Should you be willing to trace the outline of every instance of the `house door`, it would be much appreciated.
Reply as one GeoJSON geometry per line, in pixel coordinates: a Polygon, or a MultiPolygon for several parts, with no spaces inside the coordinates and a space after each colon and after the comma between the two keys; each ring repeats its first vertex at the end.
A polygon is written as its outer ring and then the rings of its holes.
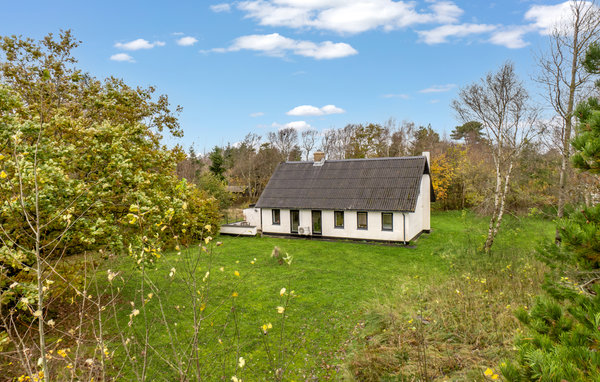
{"type": "Polygon", "coordinates": [[[322,211],[317,211],[313,210],[312,213],[312,233],[315,235],[321,235],[322,233],[322,211]]]}
{"type": "Polygon", "coordinates": [[[290,221],[291,233],[298,233],[299,221],[299,211],[297,210],[291,210],[290,213],[290,221]]]}

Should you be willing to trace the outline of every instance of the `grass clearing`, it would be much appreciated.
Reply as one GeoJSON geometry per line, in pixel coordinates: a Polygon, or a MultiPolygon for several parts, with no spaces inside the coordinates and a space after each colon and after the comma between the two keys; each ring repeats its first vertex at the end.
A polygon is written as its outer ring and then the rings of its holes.
{"type": "MultiPolygon", "coordinates": [[[[210,293],[203,314],[199,355],[209,380],[230,379],[233,374],[246,380],[262,380],[267,375],[283,374],[285,380],[357,379],[362,380],[418,380],[422,378],[423,363],[429,361],[429,376],[472,378],[478,364],[498,360],[501,345],[511,339],[516,323],[507,305],[527,303],[541,276],[539,266],[530,253],[537,240],[552,236],[552,223],[534,218],[508,218],[491,257],[484,258],[474,250],[483,242],[487,221],[469,213],[445,212],[432,214],[433,233],[419,237],[415,248],[394,247],[347,242],[331,242],[297,239],[219,237],[224,245],[215,247],[211,265],[206,254],[201,255],[197,275],[200,280],[210,268],[210,293]],[[294,257],[291,266],[281,265],[269,256],[275,246],[294,257]],[[285,305],[285,297],[279,296],[282,287],[296,294],[285,313],[285,322],[276,307],[285,305]],[[273,327],[267,336],[262,333],[261,325],[270,323],[273,327]],[[246,360],[245,368],[235,368],[240,355],[246,360]],[[511,272],[501,271],[510,265],[511,272]]],[[[169,253],[160,260],[157,268],[148,272],[149,279],[156,285],[156,296],[144,306],[140,315],[134,319],[132,327],[138,337],[146,335],[144,321],[148,321],[150,342],[157,345],[150,359],[149,375],[155,380],[171,380],[175,377],[164,360],[170,354],[189,350],[184,346],[193,326],[193,310],[190,305],[196,288],[180,278],[186,268],[186,256],[169,253]],[[175,276],[169,276],[174,267],[175,276]]],[[[124,284],[123,301],[139,301],[149,290],[141,291],[139,275],[131,270],[128,258],[118,264],[124,284]]],[[[130,318],[124,313],[120,315],[121,326],[126,326],[130,318]]]]}

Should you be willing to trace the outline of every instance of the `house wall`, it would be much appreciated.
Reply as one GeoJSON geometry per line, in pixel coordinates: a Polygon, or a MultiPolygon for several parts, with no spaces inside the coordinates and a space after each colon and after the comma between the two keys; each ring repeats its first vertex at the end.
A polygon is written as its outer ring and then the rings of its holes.
{"type": "Polygon", "coordinates": [[[420,186],[420,193],[417,200],[415,211],[414,213],[407,213],[407,239],[410,240],[423,231],[428,231],[431,229],[430,224],[430,175],[424,174],[420,186]]]}
{"type": "MultiPolygon", "coordinates": [[[[319,236],[330,237],[373,240],[396,241],[404,241],[403,217],[401,212],[393,212],[393,231],[382,231],[382,211],[368,211],[367,217],[368,221],[368,230],[359,230],[357,227],[357,211],[344,211],[344,228],[335,228],[334,223],[334,210],[322,210],[322,234],[319,236]]],[[[290,209],[280,209],[281,225],[272,225],[272,209],[268,208],[262,209],[263,227],[263,233],[287,234],[291,235],[290,209]]],[[[312,232],[312,210],[300,209],[300,227],[308,227],[312,232]]],[[[410,239],[408,231],[407,232],[407,238],[410,239]]],[[[407,228],[408,230],[408,218],[407,220],[407,228]]]]}
{"type": "Polygon", "coordinates": [[[249,223],[249,224],[258,228],[259,229],[261,229],[260,216],[260,208],[250,207],[252,208],[247,208],[243,210],[244,220],[249,223]]]}
{"type": "Polygon", "coordinates": [[[269,233],[290,234],[290,214],[289,209],[280,209],[280,225],[276,225],[272,224],[272,209],[268,208],[261,208],[262,220],[262,231],[265,233],[269,233]]]}

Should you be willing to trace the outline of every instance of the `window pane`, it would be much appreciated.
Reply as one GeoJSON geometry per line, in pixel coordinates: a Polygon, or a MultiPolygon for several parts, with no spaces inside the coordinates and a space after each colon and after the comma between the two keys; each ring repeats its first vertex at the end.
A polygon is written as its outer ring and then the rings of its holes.
{"type": "Polygon", "coordinates": [[[272,212],[273,224],[275,224],[279,225],[280,223],[280,210],[278,209],[273,209],[272,212]]]}
{"type": "Polygon", "coordinates": [[[393,217],[392,213],[383,213],[382,216],[382,229],[387,230],[392,230],[393,228],[393,217]]]}
{"type": "Polygon", "coordinates": [[[343,227],[344,225],[344,212],[342,211],[335,211],[335,227],[343,227]]]}
{"type": "Polygon", "coordinates": [[[367,213],[365,212],[358,212],[357,217],[358,215],[358,228],[361,229],[367,229],[367,213]]]}

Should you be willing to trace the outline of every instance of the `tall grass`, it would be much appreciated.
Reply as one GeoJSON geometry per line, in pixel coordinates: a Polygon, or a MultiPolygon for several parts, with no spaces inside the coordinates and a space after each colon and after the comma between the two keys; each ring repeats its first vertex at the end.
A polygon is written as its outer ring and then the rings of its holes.
{"type": "Polygon", "coordinates": [[[527,224],[517,218],[511,218],[494,251],[486,255],[481,253],[478,246],[481,240],[480,227],[463,218],[461,240],[451,241],[437,255],[446,259],[451,276],[443,275],[432,281],[422,282],[419,275],[415,274],[411,282],[401,281],[392,286],[395,293],[391,297],[372,300],[367,304],[363,330],[354,331],[354,345],[344,371],[346,379],[364,381],[435,381],[458,380],[481,381],[499,378],[498,364],[512,351],[512,341],[516,332],[521,331],[521,326],[514,316],[514,310],[520,307],[528,310],[535,295],[539,293],[546,267],[533,256],[536,241],[547,233],[547,225],[527,224]]]}

